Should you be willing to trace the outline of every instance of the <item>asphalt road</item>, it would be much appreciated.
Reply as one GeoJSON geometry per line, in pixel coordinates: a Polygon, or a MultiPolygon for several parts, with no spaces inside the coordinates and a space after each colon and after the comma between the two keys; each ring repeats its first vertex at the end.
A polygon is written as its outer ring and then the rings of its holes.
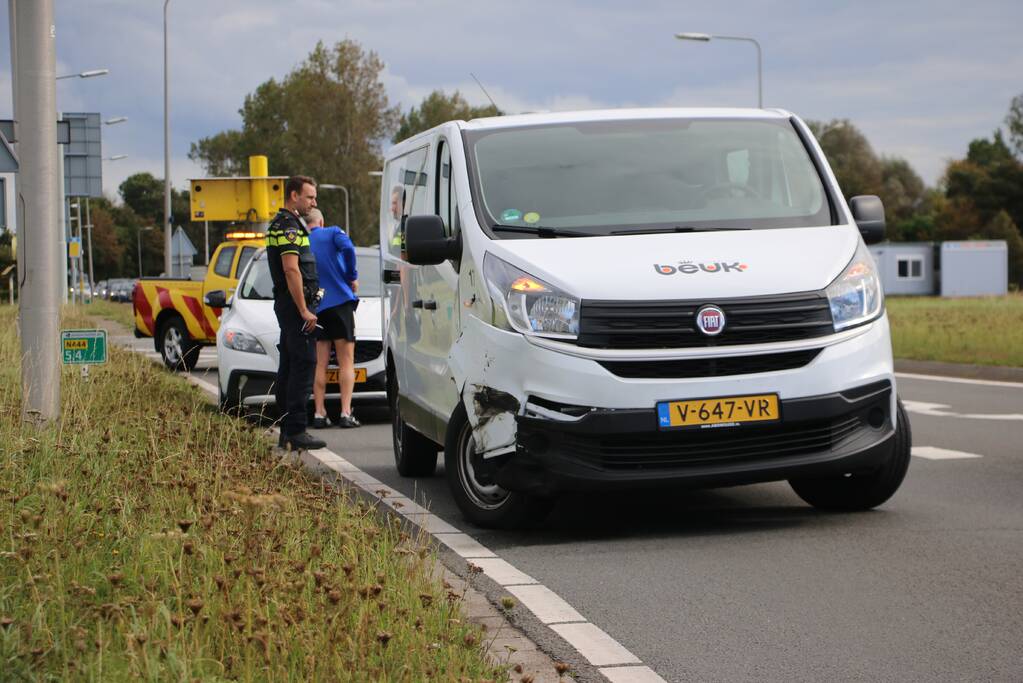
{"type": "Polygon", "coordinates": [[[904,681],[1023,680],[1023,430],[1023,388],[900,377],[899,392],[910,409],[915,445],[923,457],[914,457],[906,481],[894,498],[878,510],[855,514],[824,514],[808,507],[783,483],[705,491],[563,497],[543,528],[526,532],[497,532],[465,524],[448,494],[441,467],[431,479],[401,479],[394,470],[386,409],[356,406],[366,426],[356,430],[320,430],[329,447],[373,476],[428,507],[557,593],[669,681],[904,681]]]}

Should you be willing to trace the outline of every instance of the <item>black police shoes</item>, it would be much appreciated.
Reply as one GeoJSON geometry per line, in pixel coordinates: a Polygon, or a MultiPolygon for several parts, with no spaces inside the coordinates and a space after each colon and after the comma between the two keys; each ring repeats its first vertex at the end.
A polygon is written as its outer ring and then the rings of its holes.
{"type": "Polygon", "coordinates": [[[312,436],[307,432],[303,432],[298,434],[284,436],[283,440],[286,446],[292,450],[307,450],[323,448],[327,445],[324,441],[312,436]]]}

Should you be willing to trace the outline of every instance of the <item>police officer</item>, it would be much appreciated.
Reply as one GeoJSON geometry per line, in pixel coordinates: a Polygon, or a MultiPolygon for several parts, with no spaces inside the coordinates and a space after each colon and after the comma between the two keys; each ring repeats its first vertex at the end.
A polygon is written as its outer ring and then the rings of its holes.
{"type": "Polygon", "coordinates": [[[308,434],[306,405],[311,391],[316,361],[316,308],[319,296],[319,290],[315,258],[310,250],[309,234],[303,218],[316,204],[316,182],[308,176],[290,177],[285,186],[285,205],[270,223],[266,238],[266,251],[274,290],[274,308],[281,330],[279,349],[280,357],[276,385],[277,406],[282,413],[280,446],[296,450],[326,447],[324,442],[308,434]]]}

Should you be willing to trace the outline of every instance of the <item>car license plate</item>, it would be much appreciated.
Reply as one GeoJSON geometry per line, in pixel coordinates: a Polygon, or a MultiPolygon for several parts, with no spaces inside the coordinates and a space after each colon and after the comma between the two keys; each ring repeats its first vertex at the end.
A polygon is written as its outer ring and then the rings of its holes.
{"type": "Polygon", "coordinates": [[[766,394],[665,402],[657,403],[659,429],[711,428],[733,427],[751,423],[780,422],[780,409],[778,396],[774,394],[766,394]]]}
{"type": "MultiPolygon", "coordinates": [[[[339,368],[328,368],[326,372],[326,382],[329,384],[339,384],[339,368]]],[[[355,383],[363,383],[367,381],[367,368],[355,368],[355,383]]]]}

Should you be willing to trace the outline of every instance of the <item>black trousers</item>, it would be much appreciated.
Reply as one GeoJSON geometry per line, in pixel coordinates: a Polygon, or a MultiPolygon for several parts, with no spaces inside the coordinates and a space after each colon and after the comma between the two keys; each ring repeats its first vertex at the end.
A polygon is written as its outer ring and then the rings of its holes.
{"type": "Polygon", "coordinates": [[[302,321],[296,312],[294,316],[278,313],[278,320],[281,326],[279,349],[279,367],[277,375],[275,395],[278,408],[282,413],[281,430],[283,434],[290,436],[304,432],[307,426],[307,403],[312,390],[316,361],[316,335],[302,332],[302,321]]]}

